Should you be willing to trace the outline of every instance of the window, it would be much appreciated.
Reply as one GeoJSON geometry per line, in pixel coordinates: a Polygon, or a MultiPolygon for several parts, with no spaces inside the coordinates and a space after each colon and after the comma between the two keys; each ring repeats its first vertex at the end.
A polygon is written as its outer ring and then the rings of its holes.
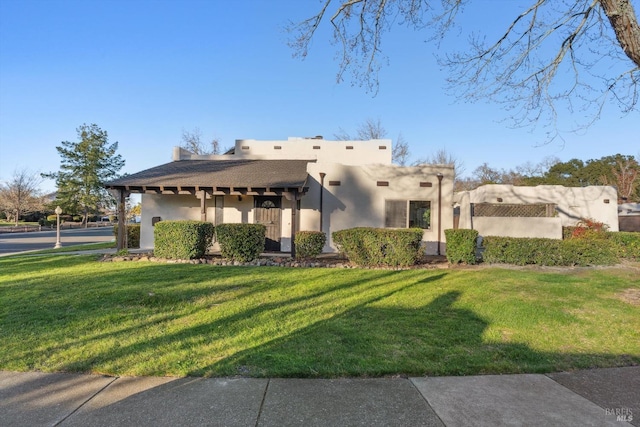
{"type": "Polygon", "coordinates": [[[430,202],[426,201],[409,201],[409,227],[415,227],[425,229],[429,229],[431,224],[431,213],[430,202]]]}
{"type": "Polygon", "coordinates": [[[431,225],[431,202],[427,201],[397,200],[385,200],[385,227],[390,228],[414,228],[430,229],[431,225]]]}

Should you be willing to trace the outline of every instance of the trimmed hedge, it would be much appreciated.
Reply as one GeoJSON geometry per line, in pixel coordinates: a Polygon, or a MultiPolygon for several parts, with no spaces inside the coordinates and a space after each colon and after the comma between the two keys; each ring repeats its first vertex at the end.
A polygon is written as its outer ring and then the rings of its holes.
{"type": "Polygon", "coordinates": [[[333,240],[350,261],[361,266],[380,266],[403,267],[414,265],[421,256],[421,244],[423,233],[423,229],[382,229],[358,227],[337,231],[332,233],[333,240]]]}
{"type": "Polygon", "coordinates": [[[478,236],[478,231],[470,229],[446,229],[444,231],[447,245],[446,250],[446,256],[449,263],[454,264],[462,262],[468,264],[476,264],[476,244],[478,236]]]}
{"type": "Polygon", "coordinates": [[[489,263],[502,263],[518,265],[567,266],[613,265],[619,260],[610,239],[584,239],[576,238],[565,240],[538,238],[516,238],[492,236],[485,236],[483,240],[483,261],[489,263]]]}
{"type": "MultiPolygon", "coordinates": [[[[127,240],[127,248],[140,248],[140,224],[126,224],[127,240]]],[[[113,232],[117,242],[118,236],[118,226],[113,227],[113,232]]]]}
{"type": "Polygon", "coordinates": [[[613,249],[619,258],[640,261],[640,232],[606,232],[608,238],[613,244],[613,249]]]}
{"type": "Polygon", "coordinates": [[[155,224],[154,231],[155,246],[154,253],[156,257],[172,259],[191,259],[200,258],[204,255],[211,244],[214,232],[214,227],[212,223],[199,221],[182,220],[184,221],[161,221],[155,224]]]}
{"type": "Polygon", "coordinates": [[[324,232],[316,231],[298,231],[295,236],[296,258],[307,258],[314,257],[320,254],[326,242],[326,235],[324,232]]]}
{"type": "Polygon", "coordinates": [[[266,227],[262,224],[247,224],[235,223],[233,224],[223,224],[219,225],[215,228],[215,232],[222,256],[227,259],[243,262],[247,262],[256,259],[265,248],[265,239],[266,227]]]}

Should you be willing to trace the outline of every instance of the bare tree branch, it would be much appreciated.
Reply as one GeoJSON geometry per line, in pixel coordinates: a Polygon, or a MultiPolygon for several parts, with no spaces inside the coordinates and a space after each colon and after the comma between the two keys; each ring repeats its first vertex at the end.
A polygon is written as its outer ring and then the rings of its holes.
{"type": "MultiPolygon", "coordinates": [[[[530,4],[508,24],[506,29],[493,43],[487,44],[477,35],[469,39],[469,48],[457,53],[445,54],[439,61],[450,70],[449,91],[457,97],[474,101],[484,99],[503,104],[515,126],[549,126],[549,139],[560,133],[558,121],[562,114],[580,112],[584,119],[572,114],[571,119],[576,121],[571,130],[587,127],[598,119],[605,105],[611,101],[617,103],[623,114],[637,110],[640,73],[640,29],[631,0],[531,0],[530,4]]],[[[416,30],[431,29],[431,40],[444,37],[448,29],[454,25],[458,14],[471,0],[325,0],[318,14],[300,23],[290,25],[289,30],[294,36],[290,44],[297,56],[306,57],[311,41],[324,20],[329,19],[333,32],[333,41],[338,47],[338,81],[342,81],[347,69],[353,73],[352,82],[364,86],[372,93],[377,93],[379,85],[378,78],[381,65],[388,60],[382,50],[382,39],[394,26],[405,25],[416,30]],[[335,6],[334,12],[327,18],[331,6],[335,6]]]]}

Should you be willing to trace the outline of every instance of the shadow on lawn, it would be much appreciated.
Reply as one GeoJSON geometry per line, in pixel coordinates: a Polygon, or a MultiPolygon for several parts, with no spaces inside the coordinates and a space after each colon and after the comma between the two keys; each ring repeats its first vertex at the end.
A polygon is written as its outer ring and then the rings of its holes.
{"type": "MultiPolygon", "coordinates": [[[[202,370],[200,359],[212,360],[211,355],[205,355],[200,351],[195,357],[190,353],[214,342],[218,343],[217,353],[224,354],[230,351],[231,342],[252,328],[261,319],[269,320],[275,316],[291,319],[308,310],[327,305],[339,305],[341,298],[347,298],[369,292],[381,295],[376,291],[381,288],[393,290],[367,302],[384,298],[407,287],[407,284],[395,284],[394,277],[400,272],[392,271],[382,271],[371,274],[364,278],[356,273],[345,273],[341,281],[281,300],[269,301],[254,298],[254,294],[273,288],[275,284],[271,281],[261,283],[251,280],[251,270],[243,270],[246,274],[241,275],[227,267],[218,269],[207,268],[209,281],[216,272],[226,275],[242,276],[247,286],[231,286],[230,290],[239,289],[236,293],[231,293],[221,301],[232,298],[239,300],[244,308],[216,314],[210,321],[201,322],[189,327],[153,336],[148,336],[129,344],[109,348],[83,359],[65,362],[61,370],[75,372],[91,371],[106,365],[114,372],[125,372],[131,360],[162,357],[165,352],[179,355],[176,359],[168,361],[159,368],[160,372],[150,371],[145,373],[150,375],[181,371],[185,368],[202,370]]],[[[62,345],[54,346],[51,350],[60,351],[102,339],[131,335],[132,328],[121,328],[111,333],[67,341],[62,345]]],[[[155,305],[161,311],[186,298],[185,292],[166,289],[160,293],[164,294],[155,305]],[[177,294],[169,297],[172,291],[177,294]]],[[[279,270],[278,281],[282,287],[281,291],[286,291],[287,286],[295,286],[289,276],[299,278],[300,272],[295,269],[279,270]]],[[[171,321],[181,322],[180,317],[186,317],[198,312],[218,309],[207,304],[184,315],[164,315],[150,324],[171,321]]],[[[126,287],[120,289],[119,302],[128,302],[130,290],[126,287]]],[[[268,340],[270,331],[262,331],[258,338],[263,342],[268,340]]],[[[316,280],[332,273],[328,271],[312,275],[316,280]]],[[[226,286],[213,286],[211,291],[224,292],[226,286]]],[[[150,298],[144,296],[137,304],[152,305],[144,302],[150,298]]],[[[191,275],[189,281],[200,281],[198,277],[191,275]]],[[[54,312],[64,307],[52,307],[54,312]]],[[[196,295],[203,294],[201,288],[196,295]]]]}
{"type": "MultiPolygon", "coordinates": [[[[30,329],[32,335],[57,328],[63,332],[66,324],[86,317],[95,323],[108,321],[115,326],[107,330],[89,327],[73,338],[65,337],[46,348],[46,354],[59,354],[103,340],[110,340],[117,345],[110,347],[104,345],[88,350],[80,357],[56,362],[54,369],[79,372],[98,371],[112,373],[135,372],[142,375],[185,374],[196,376],[319,377],[407,375],[454,375],[492,373],[547,372],[567,369],[640,363],[640,357],[603,354],[571,354],[538,352],[522,344],[485,342],[482,337],[489,323],[470,310],[456,307],[461,291],[446,291],[424,305],[418,305],[424,289],[439,285],[449,272],[344,271],[334,283],[326,284],[326,280],[338,277],[333,270],[273,269],[278,275],[265,276],[264,269],[222,267],[143,264],[111,267],[98,274],[93,270],[64,281],[66,287],[51,287],[43,275],[29,281],[28,294],[16,294],[6,305],[33,313],[30,329]],[[306,313],[317,309],[326,319],[310,325],[306,313]],[[276,330],[260,329],[260,324],[274,319],[286,326],[276,330]],[[235,348],[248,346],[241,335],[254,334],[257,345],[239,352],[235,348]],[[151,313],[148,321],[125,325],[118,322],[151,313]],[[291,289],[306,286],[308,279],[323,284],[290,294],[291,289]],[[193,324],[189,317],[197,313],[206,314],[193,324]],[[269,300],[267,292],[279,292],[283,295],[269,300]],[[224,303],[232,301],[239,304],[229,310],[224,303]],[[79,294],[71,300],[66,298],[72,291],[79,294]]],[[[36,368],[50,357],[33,349],[25,352],[7,350],[6,356],[14,361],[29,358],[36,368]]],[[[64,262],[56,274],[65,275],[64,262]]]]}
{"type": "Polygon", "coordinates": [[[538,352],[523,344],[483,342],[482,334],[489,324],[470,310],[456,308],[455,303],[462,293],[451,290],[424,306],[416,308],[392,308],[376,306],[374,300],[326,321],[318,323],[284,338],[234,355],[208,367],[192,371],[190,375],[201,376],[239,375],[257,377],[310,377],[381,376],[464,375],[494,373],[539,373],[593,367],[595,358],[598,366],[623,366],[640,362],[640,356],[630,357],[625,362],[620,355],[592,354],[582,355],[538,352]]]}

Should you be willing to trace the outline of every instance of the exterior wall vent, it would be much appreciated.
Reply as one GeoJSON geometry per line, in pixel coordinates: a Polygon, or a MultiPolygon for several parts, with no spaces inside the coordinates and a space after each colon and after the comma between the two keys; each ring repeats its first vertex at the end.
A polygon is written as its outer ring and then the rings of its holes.
{"type": "Polygon", "coordinates": [[[329,186],[339,186],[341,185],[341,181],[329,181],[329,186]]]}
{"type": "Polygon", "coordinates": [[[249,150],[250,147],[248,146],[241,146],[241,149],[244,150],[249,150]]]}
{"type": "Polygon", "coordinates": [[[430,182],[420,182],[420,187],[431,187],[434,185],[430,182]]]}
{"type": "Polygon", "coordinates": [[[354,148],[354,146],[346,146],[346,149],[349,150],[353,150],[354,148]]]}
{"type": "Polygon", "coordinates": [[[385,187],[389,186],[389,182],[387,181],[377,181],[377,186],[381,187],[385,187]]]}
{"type": "Polygon", "coordinates": [[[282,146],[277,145],[273,147],[275,148],[273,149],[277,150],[281,150],[282,148],[282,146]]]}
{"type": "Polygon", "coordinates": [[[314,150],[318,150],[321,149],[321,146],[317,145],[314,145],[313,148],[314,150]]]}
{"type": "Polygon", "coordinates": [[[387,148],[388,147],[384,145],[380,145],[379,148],[381,150],[386,150],[387,148]]]}

